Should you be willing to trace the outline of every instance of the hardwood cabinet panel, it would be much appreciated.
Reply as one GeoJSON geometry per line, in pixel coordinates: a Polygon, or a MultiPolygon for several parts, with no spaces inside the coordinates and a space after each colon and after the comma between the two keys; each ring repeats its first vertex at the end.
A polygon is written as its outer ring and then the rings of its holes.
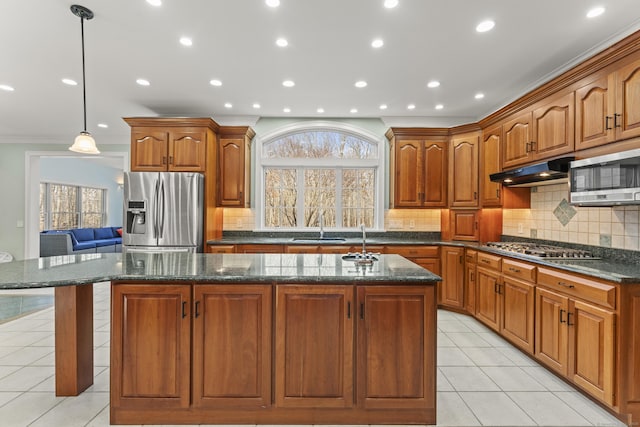
{"type": "Polygon", "coordinates": [[[640,60],[636,60],[618,70],[616,74],[616,116],[614,122],[614,127],[616,127],[616,139],[625,139],[640,136],[640,60]]]}
{"type": "Polygon", "coordinates": [[[568,94],[553,98],[543,105],[533,110],[533,138],[532,145],[528,146],[531,151],[535,151],[534,159],[543,159],[574,151],[574,92],[568,94]]]}
{"type": "Polygon", "coordinates": [[[476,276],[476,290],[475,294],[476,300],[476,318],[484,323],[491,328],[498,332],[500,331],[502,303],[498,289],[500,285],[500,272],[489,270],[478,266],[476,276]]]}
{"type": "Polygon", "coordinates": [[[570,354],[572,355],[569,367],[569,377],[578,385],[599,399],[610,405],[615,405],[614,392],[616,367],[615,352],[615,312],[599,308],[593,305],[576,300],[571,302],[569,309],[567,324],[571,332],[570,354]]]}
{"type": "Polygon", "coordinates": [[[478,210],[456,210],[452,209],[450,210],[451,231],[453,240],[459,240],[476,241],[479,239],[478,220],[478,210]]]}
{"type": "Polygon", "coordinates": [[[206,245],[206,252],[209,253],[235,253],[235,249],[236,249],[235,245],[206,245]]]}
{"type": "Polygon", "coordinates": [[[235,286],[215,285],[194,285],[193,357],[193,405],[197,407],[267,407],[271,404],[271,285],[239,285],[235,286]]]}
{"type": "Polygon", "coordinates": [[[539,287],[536,288],[535,319],[535,357],[542,361],[545,365],[563,375],[567,376],[568,342],[568,332],[566,327],[569,307],[569,299],[565,296],[539,287]]]}
{"type": "Polygon", "coordinates": [[[250,139],[241,138],[233,139],[220,138],[219,142],[218,195],[218,202],[219,206],[233,207],[250,207],[249,200],[249,196],[250,170],[251,166],[250,161],[250,139]]]}
{"type": "Polygon", "coordinates": [[[133,128],[131,135],[131,171],[167,171],[168,155],[169,133],[166,131],[153,128],[133,128]]]}
{"type": "Polygon", "coordinates": [[[529,149],[533,136],[532,116],[530,111],[523,113],[519,113],[514,117],[506,121],[503,125],[503,135],[504,139],[503,146],[503,168],[506,169],[529,162],[533,159],[533,154],[529,149]]]}
{"type": "Polygon", "coordinates": [[[447,162],[447,152],[445,143],[438,141],[424,141],[424,172],[422,205],[426,207],[442,207],[446,205],[447,197],[447,178],[446,168],[447,162]]]}
{"type": "Polygon", "coordinates": [[[452,138],[451,143],[450,169],[451,175],[449,190],[450,202],[451,207],[478,207],[478,178],[479,156],[479,137],[477,133],[467,135],[462,135],[452,138]]]}
{"type": "Polygon", "coordinates": [[[609,98],[615,92],[615,87],[610,87],[611,76],[605,76],[593,81],[575,91],[576,100],[575,145],[576,150],[584,149],[604,144],[610,142],[614,139],[614,133],[610,132],[613,128],[612,114],[609,110],[610,105],[609,98]]]}
{"type": "Polygon", "coordinates": [[[464,247],[442,246],[442,282],[439,283],[439,288],[438,303],[448,307],[460,308],[464,308],[464,277],[465,273],[464,268],[464,247]]]}
{"type": "Polygon", "coordinates": [[[358,405],[372,409],[394,408],[398,409],[423,408],[435,408],[435,396],[433,392],[435,381],[435,295],[433,287],[411,287],[395,286],[391,287],[366,286],[358,288],[358,302],[359,306],[357,344],[358,405]]]}
{"type": "Polygon", "coordinates": [[[472,315],[475,316],[476,312],[476,288],[477,266],[475,262],[475,253],[472,257],[468,255],[469,250],[467,250],[467,255],[465,263],[464,299],[465,303],[464,306],[465,310],[472,315]]]}
{"type": "Polygon", "coordinates": [[[503,299],[503,312],[501,332],[503,336],[507,337],[512,342],[530,354],[533,354],[534,348],[534,315],[535,285],[521,280],[514,279],[507,277],[503,277],[503,284],[499,289],[503,299]]]}
{"type": "Polygon", "coordinates": [[[435,258],[439,257],[439,246],[424,246],[402,245],[397,245],[395,246],[390,246],[389,249],[390,252],[409,258],[426,258],[431,257],[435,258]]]}
{"type": "Polygon", "coordinates": [[[122,284],[112,286],[112,317],[111,397],[112,407],[130,407],[141,405],[147,408],[188,408],[190,398],[190,365],[191,359],[190,342],[190,285],[169,285],[163,286],[122,284]]]}
{"type": "Polygon", "coordinates": [[[497,182],[490,181],[490,175],[502,171],[502,158],[501,154],[502,132],[502,126],[496,126],[492,128],[484,130],[480,145],[480,174],[479,178],[480,194],[480,205],[483,207],[494,207],[502,205],[502,184],[497,182]]]}
{"type": "Polygon", "coordinates": [[[396,151],[396,159],[395,170],[396,176],[395,180],[396,184],[396,198],[395,203],[396,207],[418,207],[422,205],[422,198],[423,156],[424,150],[422,141],[406,140],[397,142],[396,151]]]}
{"type": "Polygon", "coordinates": [[[608,284],[604,282],[579,276],[569,273],[543,267],[538,267],[538,283],[567,294],[571,296],[575,296],[607,307],[616,308],[616,287],[612,284],[608,284]]]}
{"type": "Polygon", "coordinates": [[[206,154],[206,140],[207,136],[205,130],[185,129],[187,130],[175,130],[170,132],[169,148],[168,171],[195,172],[202,172],[205,170],[206,154]]]}
{"type": "Polygon", "coordinates": [[[535,265],[507,258],[502,259],[502,270],[503,274],[511,276],[523,280],[534,283],[536,282],[536,275],[537,269],[535,265]]]}
{"type": "Polygon", "coordinates": [[[353,307],[353,286],[296,286],[280,285],[276,287],[275,370],[275,404],[280,407],[351,407],[353,403],[353,352],[354,320],[352,315],[353,307]]]}
{"type": "Polygon", "coordinates": [[[236,246],[236,253],[250,253],[254,254],[265,253],[284,253],[284,246],[275,244],[241,244],[236,246]]]}

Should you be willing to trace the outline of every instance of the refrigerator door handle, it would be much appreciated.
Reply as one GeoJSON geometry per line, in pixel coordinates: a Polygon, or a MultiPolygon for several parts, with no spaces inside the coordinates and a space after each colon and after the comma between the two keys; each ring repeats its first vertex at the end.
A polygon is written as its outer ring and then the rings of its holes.
{"type": "Polygon", "coordinates": [[[159,202],[158,204],[159,195],[160,181],[156,179],[155,185],[153,205],[153,238],[157,240],[159,233],[158,220],[159,220],[158,216],[159,202]]]}
{"type": "Polygon", "coordinates": [[[165,190],[164,181],[162,181],[160,186],[161,200],[160,209],[161,218],[159,222],[159,226],[160,232],[159,238],[162,238],[164,236],[165,216],[165,208],[166,210],[165,201],[165,190]]]}

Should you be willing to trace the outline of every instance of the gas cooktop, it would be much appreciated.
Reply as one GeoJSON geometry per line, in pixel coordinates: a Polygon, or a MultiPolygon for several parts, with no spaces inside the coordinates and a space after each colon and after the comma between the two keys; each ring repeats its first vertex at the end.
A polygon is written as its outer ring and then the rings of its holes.
{"type": "Polygon", "coordinates": [[[505,251],[519,253],[538,258],[545,259],[573,259],[577,258],[584,259],[597,259],[588,251],[576,249],[547,245],[523,242],[488,242],[485,246],[505,251]]]}

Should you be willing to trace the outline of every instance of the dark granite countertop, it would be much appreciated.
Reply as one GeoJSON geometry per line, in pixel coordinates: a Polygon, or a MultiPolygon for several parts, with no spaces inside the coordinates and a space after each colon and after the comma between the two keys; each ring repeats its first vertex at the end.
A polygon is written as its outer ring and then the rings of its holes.
{"type": "Polygon", "coordinates": [[[434,283],[442,279],[438,276],[398,255],[382,255],[371,265],[359,266],[350,261],[343,261],[340,255],[325,254],[195,254],[174,252],[154,253],[130,253],[121,254],[84,254],[52,257],[0,263],[0,289],[14,289],[65,286],[117,280],[125,281],[182,282],[316,284],[400,284],[404,285],[434,283]]]}

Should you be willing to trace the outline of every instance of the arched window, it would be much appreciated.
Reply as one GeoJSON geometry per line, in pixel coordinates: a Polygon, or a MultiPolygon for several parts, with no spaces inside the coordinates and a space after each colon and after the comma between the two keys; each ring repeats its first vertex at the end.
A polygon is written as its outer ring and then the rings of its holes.
{"type": "Polygon", "coordinates": [[[374,136],[347,126],[320,124],[310,127],[308,123],[303,127],[293,127],[274,134],[258,143],[257,158],[258,163],[257,171],[261,175],[256,177],[259,193],[260,229],[315,229],[321,227],[339,229],[354,229],[363,224],[370,229],[381,229],[384,173],[382,169],[383,151],[374,136]]]}

